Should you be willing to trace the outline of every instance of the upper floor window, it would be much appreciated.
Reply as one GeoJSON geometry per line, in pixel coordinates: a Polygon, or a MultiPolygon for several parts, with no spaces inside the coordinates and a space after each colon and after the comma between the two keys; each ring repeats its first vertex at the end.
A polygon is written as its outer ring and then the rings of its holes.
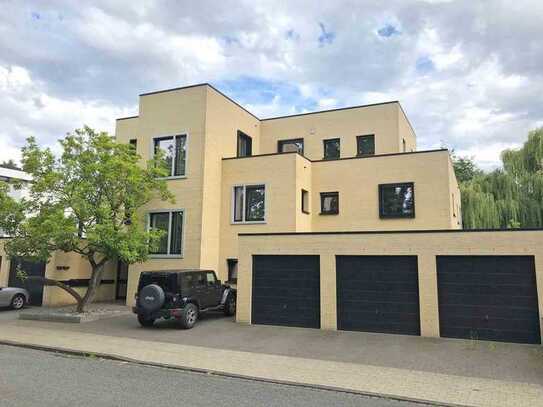
{"type": "Polygon", "coordinates": [[[340,158],[340,138],[336,138],[334,139],[323,140],[324,146],[324,159],[336,159],[340,158]]]}
{"type": "Polygon", "coordinates": [[[357,154],[358,156],[369,155],[374,155],[375,153],[375,136],[373,135],[365,135],[361,136],[357,136],[357,154]]]}
{"type": "Polygon", "coordinates": [[[244,133],[238,130],[237,145],[237,157],[242,157],[251,156],[252,154],[252,141],[251,137],[244,133]]]}
{"type": "Polygon", "coordinates": [[[296,139],[282,140],[278,141],[278,151],[279,153],[290,152],[297,152],[303,155],[304,151],[304,139],[302,138],[298,138],[300,139],[296,139]]]}
{"type": "Polygon", "coordinates": [[[183,211],[166,211],[162,212],[153,212],[149,213],[149,229],[157,229],[164,232],[157,248],[151,251],[152,254],[161,255],[175,255],[180,256],[182,252],[183,217],[184,215],[183,211]]]}
{"type": "Polygon", "coordinates": [[[162,164],[167,172],[169,177],[184,176],[186,169],[186,135],[177,135],[175,136],[160,137],[154,139],[154,151],[155,155],[158,151],[162,151],[162,164]]]}
{"type": "Polygon", "coordinates": [[[339,213],[339,192],[324,192],[320,194],[321,198],[321,215],[331,215],[339,213]]]}
{"type": "Polygon", "coordinates": [[[309,199],[309,192],[306,190],[302,189],[301,192],[301,209],[303,213],[308,214],[310,213],[309,208],[310,208],[309,199]]]}
{"type": "Polygon", "coordinates": [[[385,184],[379,185],[379,212],[380,218],[415,218],[415,212],[414,183],[385,184]]]}
{"type": "Polygon", "coordinates": [[[234,223],[253,222],[265,222],[265,185],[243,185],[233,187],[233,213],[232,220],[234,223]]]}

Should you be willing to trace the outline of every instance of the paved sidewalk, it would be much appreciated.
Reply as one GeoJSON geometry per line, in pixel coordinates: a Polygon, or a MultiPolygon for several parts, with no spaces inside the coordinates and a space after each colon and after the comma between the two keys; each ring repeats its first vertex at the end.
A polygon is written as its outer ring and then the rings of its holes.
{"type": "Polygon", "coordinates": [[[532,384],[424,372],[420,371],[331,361],[219,349],[100,335],[70,331],[11,325],[2,325],[0,329],[0,342],[15,344],[20,344],[107,356],[153,364],[220,373],[237,376],[258,378],[272,381],[296,383],[355,391],[370,394],[379,394],[414,400],[422,400],[466,406],[535,406],[543,400],[543,386],[532,384]]]}

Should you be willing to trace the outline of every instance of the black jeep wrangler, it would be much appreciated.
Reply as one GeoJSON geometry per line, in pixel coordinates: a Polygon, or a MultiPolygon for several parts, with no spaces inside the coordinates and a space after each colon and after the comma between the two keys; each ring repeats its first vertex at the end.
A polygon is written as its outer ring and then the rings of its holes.
{"type": "Polygon", "coordinates": [[[236,289],[228,285],[224,285],[217,279],[214,271],[206,270],[177,270],[173,271],[143,272],[140,276],[138,288],[136,295],[136,305],[132,311],[137,314],[139,323],[144,327],[151,327],[156,319],[163,318],[167,319],[174,318],[179,321],[184,328],[189,329],[193,327],[197,320],[200,313],[212,310],[221,310],[227,315],[234,315],[236,308],[236,289]]]}

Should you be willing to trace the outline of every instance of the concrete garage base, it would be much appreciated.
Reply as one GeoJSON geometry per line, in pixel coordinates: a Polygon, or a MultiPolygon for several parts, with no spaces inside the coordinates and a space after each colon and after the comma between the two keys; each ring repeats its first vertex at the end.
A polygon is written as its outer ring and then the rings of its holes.
{"type": "Polygon", "coordinates": [[[131,313],[128,307],[114,304],[93,304],[88,307],[88,312],[80,313],[75,312],[74,307],[50,308],[39,308],[26,310],[19,313],[19,319],[24,320],[30,320],[54,322],[73,323],[82,323],[96,321],[102,319],[111,318],[129,314],[131,313]]]}

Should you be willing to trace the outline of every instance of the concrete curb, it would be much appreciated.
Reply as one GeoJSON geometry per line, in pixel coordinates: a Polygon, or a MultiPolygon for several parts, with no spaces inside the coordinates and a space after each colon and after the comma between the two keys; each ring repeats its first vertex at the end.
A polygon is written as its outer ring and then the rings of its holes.
{"type": "Polygon", "coordinates": [[[255,376],[249,376],[219,371],[159,363],[148,362],[106,353],[86,352],[74,349],[28,344],[20,342],[5,340],[0,340],[0,345],[4,345],[42,351],[52,352],[84,357],[93,356],[109,360],[127,362],[143,366],[156,367],[195,373],[211,375],[221,377],[247,380],[266,383],[311,389],[316,390],[339,392],[349,394],[414,403],[430,406],[449,407],[469,407],[469,406],[457,404],[438,402],[383,393],[366,392],[345,388],[296,382],[268,379],[255,376]]]}

